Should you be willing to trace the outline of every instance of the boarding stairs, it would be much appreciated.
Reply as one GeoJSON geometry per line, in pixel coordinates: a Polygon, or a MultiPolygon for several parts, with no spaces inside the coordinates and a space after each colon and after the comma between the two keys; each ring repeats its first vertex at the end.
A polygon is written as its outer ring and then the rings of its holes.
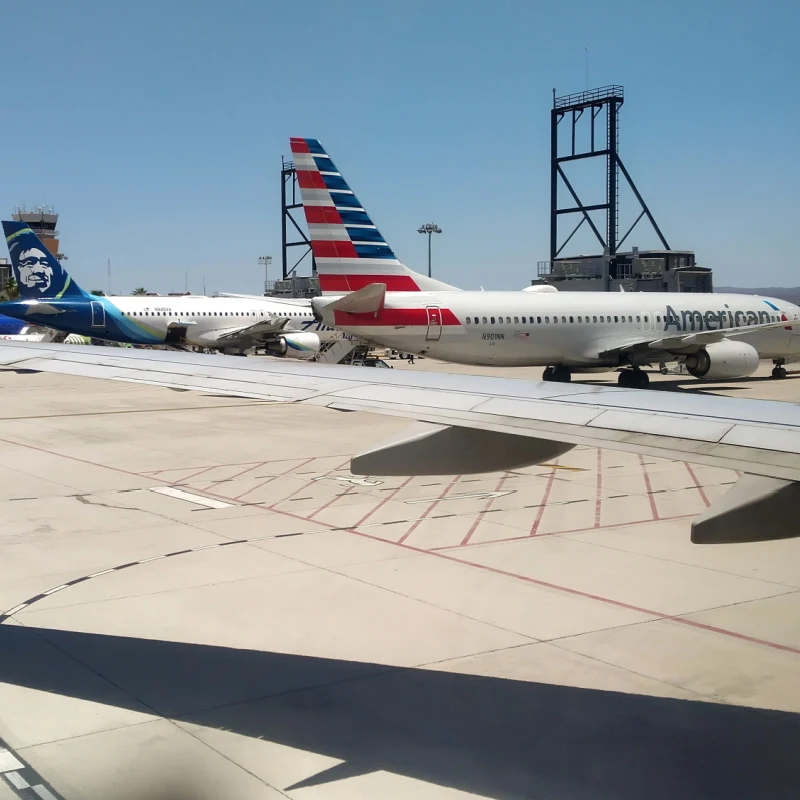
{"type": "Polygon", "coordinates": [[[365,346],[363,342],[342,332],[337,332],[335,337],[323,343],[320,348],[309,360],[316,363],[322,363],[337,364],[350,359],[357,348],[365,346]]]}

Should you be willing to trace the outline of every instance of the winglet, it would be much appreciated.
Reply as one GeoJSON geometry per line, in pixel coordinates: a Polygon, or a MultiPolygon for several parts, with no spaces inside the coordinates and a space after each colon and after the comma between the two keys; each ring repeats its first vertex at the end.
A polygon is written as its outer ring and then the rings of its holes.
{"type": "Polygon", "coordinates": [[[373,283],[346,295],[333,302],[329,307],[335,311],[340,311],[352,314],[376,314],[383,310],[387,287],[385,283],[373,283]]]}

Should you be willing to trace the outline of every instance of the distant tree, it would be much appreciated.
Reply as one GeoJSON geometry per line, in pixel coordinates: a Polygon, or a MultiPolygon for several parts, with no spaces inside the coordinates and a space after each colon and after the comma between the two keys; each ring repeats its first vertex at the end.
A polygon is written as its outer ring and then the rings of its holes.
{"type": "Polygon", "coordinates": [[[148,293],[147,289],[143,287],[139,287],[134,289],[131,293],[132,295],[139,296],[147,295],[148,293]]]}
{"type": "Polygon", "coordinates": [[[98,296],[105,296],[105,292],[103,290],[99,289],[93,289],[89,292],[93,295],[98,296]]]}
{"type": "Polygon", "coordinates": [[[0,294],[3,300],[11,300],[18,299],[19,295],[19,289],[15,278],[12,276],[6,280],[3,290],[0,294]]]}

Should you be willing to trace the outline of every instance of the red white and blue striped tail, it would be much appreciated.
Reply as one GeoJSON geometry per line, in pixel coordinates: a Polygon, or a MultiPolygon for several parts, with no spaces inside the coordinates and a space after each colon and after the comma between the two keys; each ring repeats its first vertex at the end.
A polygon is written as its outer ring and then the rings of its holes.
{"type": "Polygon", "coordinates": [[[318,140],[306,138],[291,138],[290,142],[322,294],[339,295],[355,291],[372,284],[384,283],[388,292],[450,291],[457,288],[414,272],[400,262],[318,140]]]}

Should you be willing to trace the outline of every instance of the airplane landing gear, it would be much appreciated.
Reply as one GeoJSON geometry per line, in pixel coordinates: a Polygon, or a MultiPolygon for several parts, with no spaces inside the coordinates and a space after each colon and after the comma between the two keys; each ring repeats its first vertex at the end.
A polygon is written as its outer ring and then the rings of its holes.
{"type": "Polygon", "coordinates": [[[774,362],[775,365],[770,376],[774,379],[783,379],[787,377],[787,372],[784,365],[785,363],[785,359],[775,359],[774,362]]]}
{"type": "Polygon", "coordinates": [[[556,382],[571,382],[571,373],[568,368],[561,366],[554,367],[550,366],[544,370],[542,378],[543,381],[556,382]]]}
{"type": "Polygon", "coordinates": [[[619,372],[618,379],[618,385],[622,388],[627,388],[646,389],[649,385],[649,378],[648,374],[637,368],[632,369],[625,369],[619,372]]]}

